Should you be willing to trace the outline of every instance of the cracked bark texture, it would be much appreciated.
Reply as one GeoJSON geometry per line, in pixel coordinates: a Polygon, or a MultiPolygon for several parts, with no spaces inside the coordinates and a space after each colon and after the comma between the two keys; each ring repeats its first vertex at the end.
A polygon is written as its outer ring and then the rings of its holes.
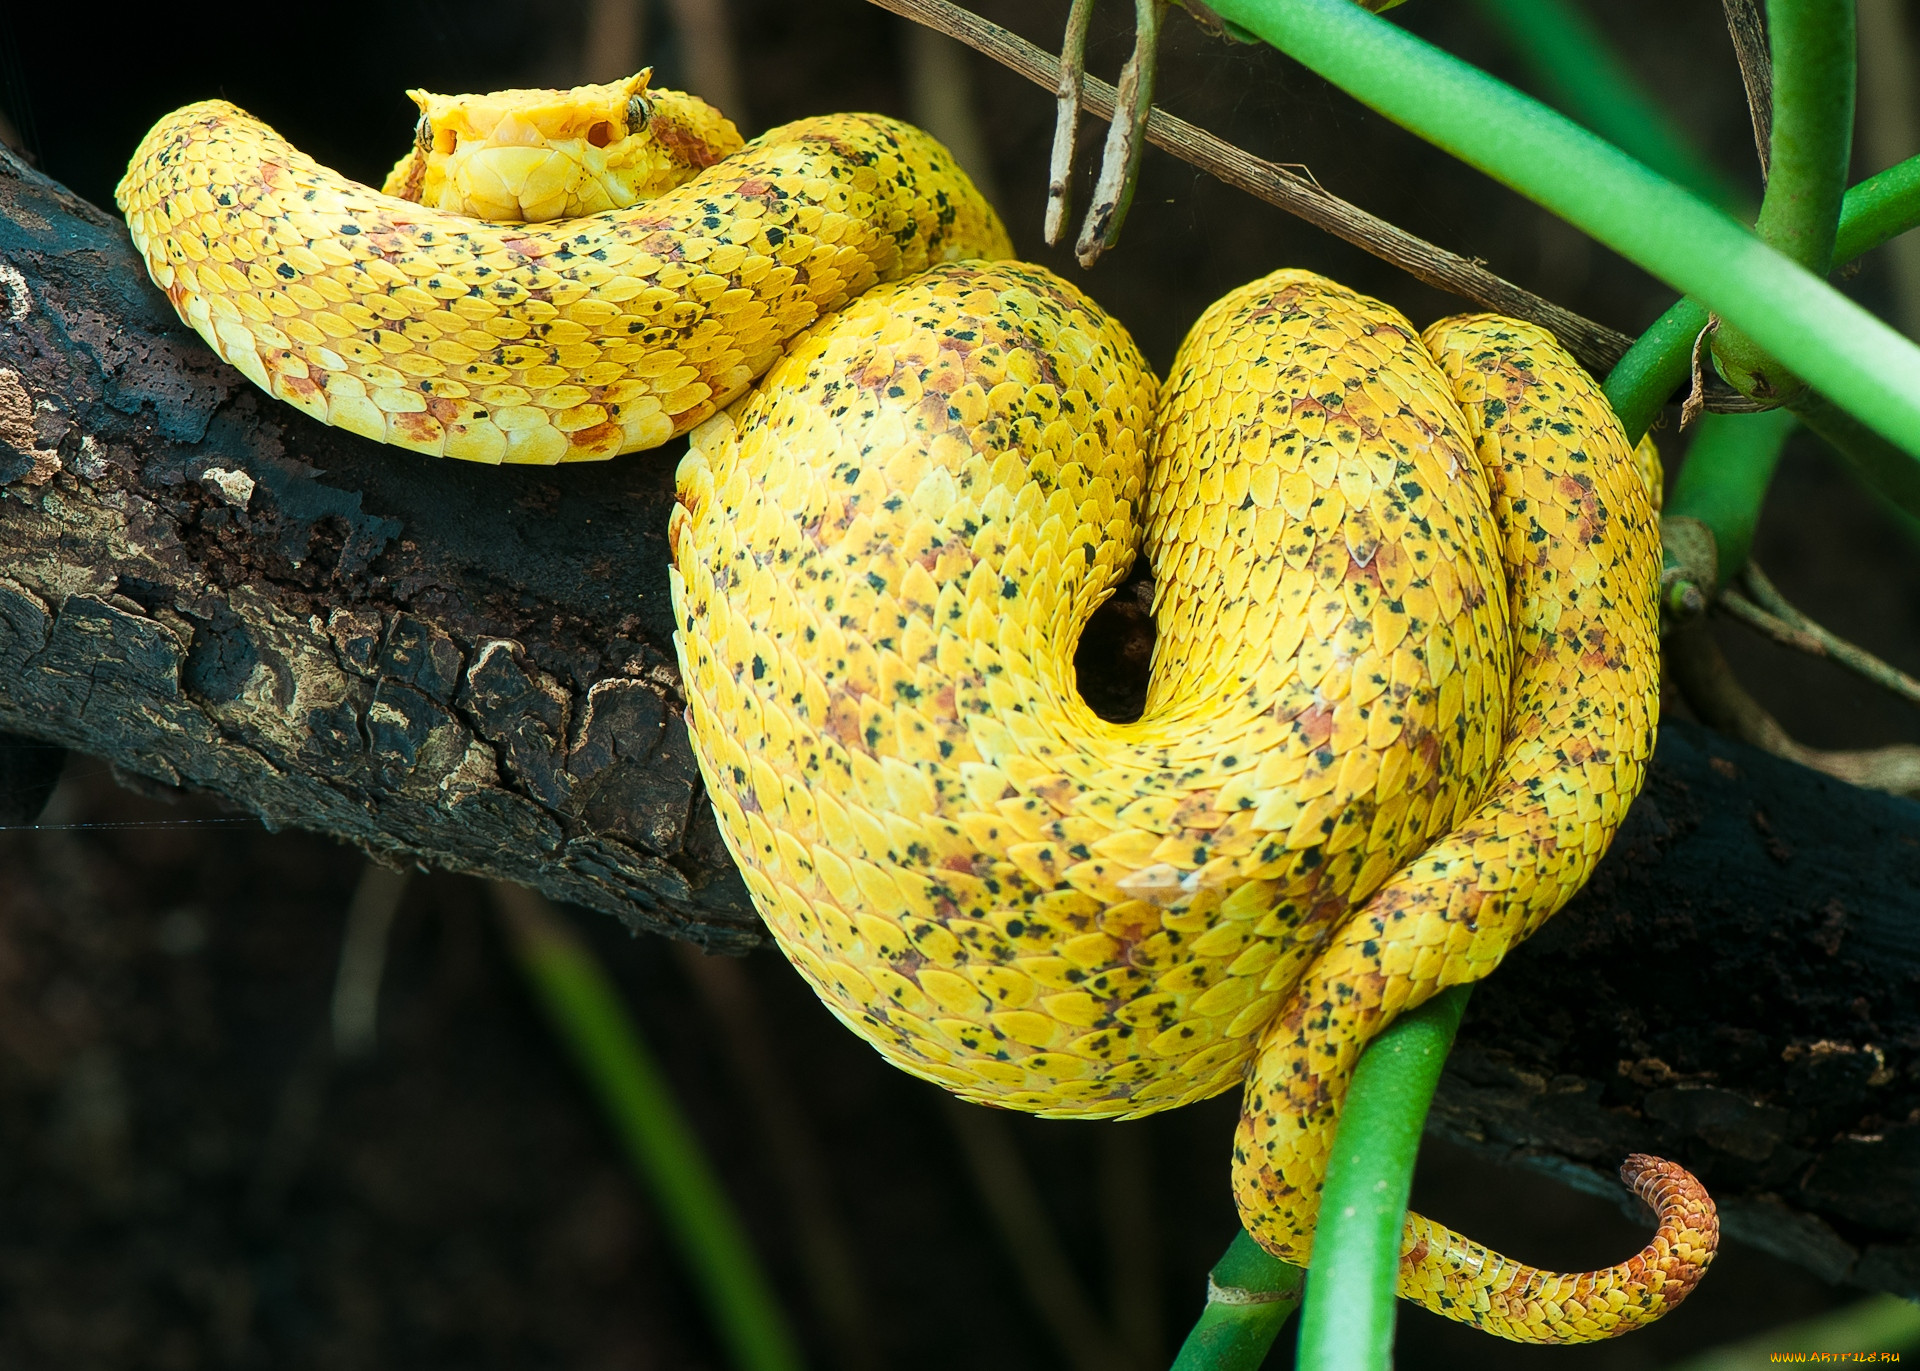
{"type": "Polygon", "coordinates": [[[135,776],[218,793],[271,825],[327,831],[376,855],[525,882],[552,896],[721,948],[752,945],[757,924],[704,803],[679,709],[664,547],[674,464],[671,454],[570,469],[485,469],[417,460],[306,420],[252,388],[183,326],[147,278],[119,221],[7,157],[0,164],[0,728],[100,755],[135,776]]]}
{"type": "MultiPolygon", "coordinates": [[[[680,718],[666,573],[673,451],[562,469],[491,469],[425,460],[322,427],[259,393],[180,324],[135,257],[118,220],[0,153],[0,731],[109,758],[125,777],[215,793],[269,825],[323,831],[377,856],[518,881],[642,928],[733,951],[758,942],[758,926],[713,825],[680,718]]],[[[1630,1150],[1683,1160],[1716,1192],[1730,1233],[1840,1280],[1920,1297],[1920,806],[1847,786],[1684,724],[1667,724],[1648,788],[1588,889],[1476,994],[1429,1125],[1443,1135],[1625,1200],[1611,1171],[1630,1150]]],[[[1138,636],[1109,620],[1082,653],[1098,680],[1118,676],[1138,636]]],[[[0,777],[45,789],[45,753],[0,742],[0,777]]]]}

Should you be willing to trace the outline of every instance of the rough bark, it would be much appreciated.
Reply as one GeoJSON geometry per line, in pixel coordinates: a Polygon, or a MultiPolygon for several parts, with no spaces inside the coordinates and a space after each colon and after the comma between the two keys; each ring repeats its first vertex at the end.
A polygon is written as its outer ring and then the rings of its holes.
{"type": "Polygon", "coordinates": [[[560,469],[486,469],[417,459],[309,421],[251,387],[188,331],[148,279],[119,221],[8,158],[0,164],[0,728],[94,753],[141,777],[216,792],[272,825],[321,829],[376,854],[525,882],[553,896],[716,946],[750,945],[756,921],[708,814],[679,712],[664,545],[674,463],[667,455],[560,469]]]}
{"type": "MultiPolygon", "coordinates": [[[[757,941],[755,918],[714,830],[680,720],[663,541],[674,463],[661,453],[565,470],[481,469],[385,450],[278,406],[213,357],[152,289],[117,220],[0,154],[0,731],[108,758],[129,777],[216,793],[271,825],[322,830],[382,857],[515,880],[644,928],[734,950],[757,941]]],[[[1656,1151],[1696,1167],[1722,1201],[1730,1232],[1839,1279],[1920,1296],[1920,805],[1853,789],[1687,725],[1667,725],[1648,789],[1590,887],[1476,996],[1433,1118],[1436,1131],[1617,1195],[1610,1171],[1628,1150],[1656,1151]]],[[[45,756],[0,746],[0,765],[28,806],[46,778],[45,756]]],[[[1128,634],[1112,623],[1093,651],[1125,657],[1128,634]]]]}

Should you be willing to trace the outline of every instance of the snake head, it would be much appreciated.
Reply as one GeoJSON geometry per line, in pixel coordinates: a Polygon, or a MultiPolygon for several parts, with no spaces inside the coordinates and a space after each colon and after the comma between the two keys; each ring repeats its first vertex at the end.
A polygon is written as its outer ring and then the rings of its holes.
{"type": "Polygon", "coordinates": [[[498,222],[542,222],[624,208],[675,187],[742,147],[743,140],[730,120],[702,100],[680,92],[649,89],[651,68],[620,81],[565,90],[516,89],[481,95],[444,96],[418,90],[407,92],[420,109],[415,148],[389,174],[385,193],[440,209],[498,222]]]}

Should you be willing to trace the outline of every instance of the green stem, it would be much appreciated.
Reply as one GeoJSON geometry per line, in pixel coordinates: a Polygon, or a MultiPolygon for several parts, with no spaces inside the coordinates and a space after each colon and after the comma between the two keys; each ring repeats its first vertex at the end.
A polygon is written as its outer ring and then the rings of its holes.
{"type": "Polygon", "coordinates": [[[1629,71],[1614,48],[1576,0],[1476,0],[1480,8],[1535,75],[1551,102],[1655,171],[1730,210],[1750,209],[1750,199],[1706,163],[1629,71]]]}
{"type": "MultiPolygon", "coordinates": [[[[1401,1016],[1368,1045],[1357,1066],[1344,1103],[1321,1200],[1307,1318],[1302,1327],[1299,1367],[1367,1371],[1388,1366],[1396,1295],[1400,1239],[1420,1136],[1437,1081],[1472,987],[1458,985],[1401,1016]],[[1365,1323],[1364,1348],[1352,1339],[1365,1323]]],[[[1266,1253],[1243,1229],[1213,1269],[1208,1304],[1180,1350],[1172,1371],[1258,1371],[1279,1331],[1299,1304],[1304,1271],[1266,1253]],[[1271,1302],[1217,1297],[1222,1292],[1277,1294],[1271,1302]]]]}
{"type": "Polygon", "coordinates": [[[1741,225],[1550,109],[1345,0],[1217,0],[1213,7],[1386,116],[1539,203],[1743,329],[1788,368],[1909,453],[1920,454],[1920,349],[1808,271],[1760,242],[1741,225]]]}
{"type": "Polygon", "coordinates": [[[1872,248],[1920,225],[1920,155],[1905,160],[1850,188],[1844,198],[1833,250],[1834,266],[1844,265],[1872,248]]]}
{"type": "MultiPolygon", "coordinates": [[[[1750,415],[1706,414],[1701,417],[1663,514],[1670,518],[1696,518],[1714,534],[1719,585],[1723,585],[1744,567],[1750,555],[1754,531],[1767,490],[1796,419],[1783,409],[1750,415]]],[[[1920,468],[1897,453],[1893,455],[1920,476],[1920,468]]]]}
{"type": "Polygon", "coordinates": [[[1172,1371],[1258,1371],[1281,1329],[1299,1305],[1305,1271],[1269,1255],[1242,1229],[1210,1273],[1209,1301],[1176,1357],[1172,1371]]]}
{"type": "Polygon", "coordinates": [[[532,893],[502,886],[496,892],[518,959],[554,1029],[595,1092],[619,1134],[634,1167],[649,1189],[739,1371],[800,1371],[802,1360],[778,1303],[732,1207],[673,1096],[672,1089],[592,952],[532,893]]]}
{"type": "MultiPolygon", "coordinates": [[[[1773,71],[1773,117],[1770,147],[1770,176],[1755,230],[1760,240],[1814,273],[1824,276],[1831,266],[1851,150],[1855,87],[1854,0],[1768,0],[1768,23],[1773,71]]],[[[1718,331],[1712,343],[1719,372],[1744,393],[1766,399],[1798,396],[1804,386],[1737,324],[1718,331]]]]}
{"type": "Polygon", "coordinates": [[[1323,1187],[1296,1363],[1304,1371],[1385,1371],[1391,1364],[1401,1239],[1422,1128],[1442,1069],[1472,987],[1463,985],[1448,989],[1398,1019],[1368,1046],[1357,1065],[1340,1117],[1323,1187]]]}
{"type": "Polygon", "coordinates": [[[1754,228],[1762,240],[1811,270],[1822,274],[1830,268],[1851,150],[1855,95],[1854,0],[1769,0],[1767,7],[1773,74],[1773,113],[1768,190],[1754,228]]]}
{"type": "MultiPolygon", "coordinates": [[[[1631,442],[1638,442],[1675,391],[1688,380],[1692,343],[1707,321],[1707,310],[1696,301],[1685,297],[1667,310],[1638,340],[1607,377],[1605,390],[1631,442]]],[[[1833,251],[1834,266],[1842,266],[1899,234],[1920,226],[1920,159],[1918,155],[1850,188],[1843,199],[1833,251]]]]}
{"type": "Polygon", "coordinates": [[[1603,388],[1623,426],[1629,443],[1638,444],[1676,390],[1689,379],[1693,344],[1708,321],[1708,311],[1691,297],[1682,297],[1641,335],[1608,375],[1603,388]]]}

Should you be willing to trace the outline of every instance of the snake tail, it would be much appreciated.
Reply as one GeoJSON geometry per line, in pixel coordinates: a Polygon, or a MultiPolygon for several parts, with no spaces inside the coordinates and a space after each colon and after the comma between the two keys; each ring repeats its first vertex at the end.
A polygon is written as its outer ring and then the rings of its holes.
{"type": "Polygon", "coordinates": [[[874,115],[833,115],[782,126],[674,188],[625,208],[545,223],[495,223],[383,194],[317,164],[260,121],[224,101],[204,101],[166,115],[143,138],[116,193],[136,246],[182,319],[257,386],[324,422],[413,451],[490,463],[593,460],[656,446],[690,429],[743,393],[796,333],[875,285],[951,259],[1006,256],[1012,249],[998,218],[940,145],[916,128],[874,115]]]}
{"type": "MultiPolygon", "coordinates": [[[[1459,825],[1389,879],[1333,935],[1268,1029],[1253,1067],[1236,1147],[1236,1192],[1248,1230],[1272,1252],[1297,1261],[1310,1256],[1313,1219],[1341,1101],[1361,1050],[1394,1016],[1449,985],[1478,980],[1564,903],[1590,874],[1639,790],[1652,747],[1657,707],[1656,523],[1634,457],[1596,384],[1541,329],[1493,316],[1470,316],[1437,323],[1423,339],[1449,380],[1475,442],[1501,544],[1515,656],[1506,730],[1491,784],[1459,825]]],[[[1589,1277],[1541,1278],[1586,1286],[1578,1318],[1529,1305],[1489,1329],[1525,1341],[1566,1341],[1611,1336],[1656,1315],[1696,1278],[1643,1261],[1589,1277]]],[[[1403,1267],[1402,1292],[1456,1318],[1487,1307],[1513,1265],[1487,1255],[1454,1267],[1442,1300],[1427,1268],[1403,1267]]],[[[1425,1250],[1450,1252],[1459,1241],[1448,1235],[1425,1250]]]]}
{"type": "Polygon", "coordinates": [[[1668,1313],[1694,1289],[1712,1261],[1720,1234],[1715,1206],[1698,1180],[1677,1164],[1637,1153],[1627,1158],[1619,1173],[1630,1189],[1654,1210],[1659,1227],[1653,1239],[1631,1259],[1604,1270],[1568,1274],[1547,1272],[1511,1261],[1417,1214],[1409,1214],[1401,1243],[1401,1294],[1438,1313],[1509,1340],[1532,1343],[1582,1342],[1621,1335],[1668,1313]]]}

